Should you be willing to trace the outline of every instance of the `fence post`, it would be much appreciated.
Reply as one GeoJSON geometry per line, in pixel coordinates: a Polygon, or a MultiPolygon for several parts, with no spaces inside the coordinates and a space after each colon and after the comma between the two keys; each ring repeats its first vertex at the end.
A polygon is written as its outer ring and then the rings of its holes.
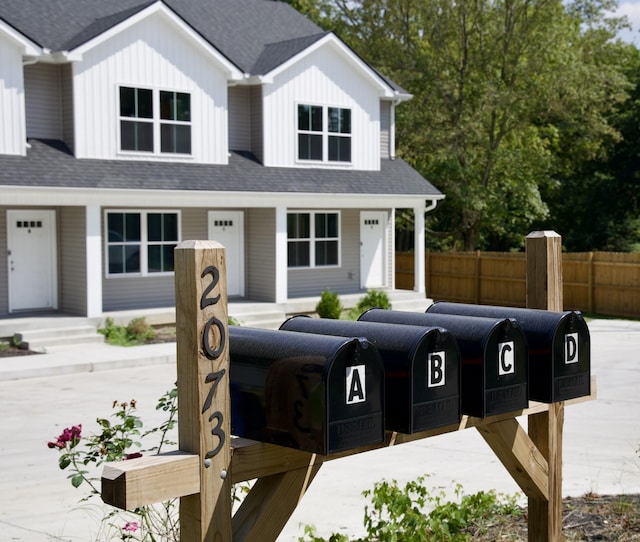
{"type": "MultiPolygon", "coordinates": [[[[549,500],[529,496],[528,517],[528,542],[561,542],[562,536],[562,437],[564,417],[564,402],[551,403],[547,412],[528,416],[528,428],[529,436],[548,462],[549,500]]],[[[543,231],[530,233],[526,239],[527,279],[527,307],[532,308],[559,311],[563,309],[562,286],[562,261],[561,238],[556,232],[543,231]]]]}

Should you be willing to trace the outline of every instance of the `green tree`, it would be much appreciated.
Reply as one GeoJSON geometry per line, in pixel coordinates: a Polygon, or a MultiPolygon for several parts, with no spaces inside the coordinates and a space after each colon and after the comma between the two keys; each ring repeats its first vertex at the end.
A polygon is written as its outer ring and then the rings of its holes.
{"type": "Polygon", "coordinates": [[[613,4],[587,0],[568,5],[558,0],[336,0],[314,3],[323,6],[318,22],[337,31],[361,56],[414,95],[414,99],[398,107],[396,116],[398,152],[448,196],[440,209],[428,217],[429,239],[437,239],[441,248],[488,249],[517,248],[532,225],[549,217],[549,207],[542,194],[552,195],[565,173],[579,170],[574,162],[594,159],[618,137],[608,117],[624,96],[626,80],[610,49],[610,41],[620,23],[603,15],[613,4]]]}

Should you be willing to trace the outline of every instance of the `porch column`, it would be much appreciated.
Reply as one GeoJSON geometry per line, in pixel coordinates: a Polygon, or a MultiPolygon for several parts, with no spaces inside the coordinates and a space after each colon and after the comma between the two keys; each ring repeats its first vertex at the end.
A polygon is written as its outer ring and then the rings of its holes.
{"type": "Polygon", "coordinates": [[[414,291],[426,295],[425,288],[425,207],[416,207],[414,210],[414,291]]]}
{"type": "Polygon", "coordinates": [[[287,207],[276,207],[275,220],[275,303],[285,303],[288,298],[288,280],[287,257],[287,207]]]}
{"type": "Polygon", "coordinates": [[[86,317],[96,317],[101,316],[103,311],[102,296],[102,255],[100,205],[90,205],[85,208],[86,252],[86,317]]]}

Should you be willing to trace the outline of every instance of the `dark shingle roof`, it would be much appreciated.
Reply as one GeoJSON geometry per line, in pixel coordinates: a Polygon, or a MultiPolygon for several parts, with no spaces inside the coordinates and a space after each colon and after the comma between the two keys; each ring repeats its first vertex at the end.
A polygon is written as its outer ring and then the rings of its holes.
{"type": "MultiPolygon", "coordinates": [[[[264,50],[267,45],[316,35],[322,32],[320,28],[286,3],[269,0],[162,0],[166,5],[245,73],[251,73],[251,69],[260,57],[264,63],[264,50]]],[[[1,0],[0,5],[0,18],[39,45],[54,51],[67,51],[79,46],[152,4],[154,0],[43,0],[1,0]]]]}
{"type": "Polygon", "coordinates": [[[26,157],[0,155],[0,186],[126,189],[248,192],[307,193],[343,194],[440,196],[441,193],[403,160],[381,160],[381,171],[358,171],[264,167],[250,153],[232,153],[228,165],[215,165],[84,159],[76,159],[65,145],[58,141],[29,140],[31,146],[26,157]]]}

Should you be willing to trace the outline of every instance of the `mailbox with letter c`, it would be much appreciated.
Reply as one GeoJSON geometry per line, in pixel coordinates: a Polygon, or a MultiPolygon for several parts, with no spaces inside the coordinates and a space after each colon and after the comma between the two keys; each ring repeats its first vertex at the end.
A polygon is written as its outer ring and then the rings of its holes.
{"type": "Polygon", "coordinates": [[[376,347],[382,358],[385,374],[385,422],[387,430],[408,434],[453,424],[460,423],[460,356],[456,341],[448,331],[438,327],[424,328],[399,324],[389,325],[373,322],[351,321],[311,318],[307,316],[294,316],[282,324],[281,329],[285,330],[348,337],[364,337],[376,347]]]}
{"type": "Polygon", "coordinates": [[[384,438],[384,374],[380,356],[376,348],[364,338],[352,338],[229,326],[231,417],[231,431],[234,435],[324,455],[382,442],[384,438]]]}
{"type": "Polygon", "coordinates": [[[403,324],[427,327],[434,326],[445,328],[456,338],[461,353],[461,401],[463,414],[479,417],[484,417],[523,409],[528,406],[527,380],[528,372],[528,355],[525,335],[515,319],[503,318],[488,318],[394,311],[381,309],[371,309],[359,316],[361,321],[403,324]]]}
{"type": "Polygon", "coordinates": [[[549,403],[590,395],[590,337],[587,325],[580,313],[574,311],[554,312],[545,310],[464,304],[460,303],[438,302],[427,309],[428,314],[455,314],[472,316],[505,317],[517,318],[527,338],[529,350],[529,396],[531,400],[549,403]]]}

